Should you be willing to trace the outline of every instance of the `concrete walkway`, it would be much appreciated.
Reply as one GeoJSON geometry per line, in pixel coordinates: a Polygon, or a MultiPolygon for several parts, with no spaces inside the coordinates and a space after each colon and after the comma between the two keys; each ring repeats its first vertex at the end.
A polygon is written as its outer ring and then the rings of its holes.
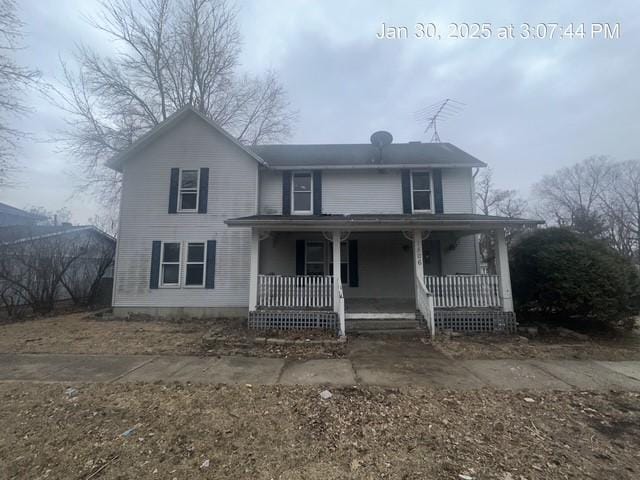
{"type": "Polygon", "coordinates": [[[436,353],[431,354],[422,350],[418,357],[410,348],[404,348],[401,354],[375,353],[374,349],[350,351],[349,358],[300,361],[236,356],[218,357],[116,355],[30,354],[0,354],[0,381],[79,382],[174,382],[249,384],[313,384],[342,385],[365,384],[389,386],[418,385],[452,389],[472,389],[485,387],[514,390],[523,389],[550,390],[615,390],[640,391],[640,361],[607,362],[585,361],[492,360],[452,361],[436,353]]]}

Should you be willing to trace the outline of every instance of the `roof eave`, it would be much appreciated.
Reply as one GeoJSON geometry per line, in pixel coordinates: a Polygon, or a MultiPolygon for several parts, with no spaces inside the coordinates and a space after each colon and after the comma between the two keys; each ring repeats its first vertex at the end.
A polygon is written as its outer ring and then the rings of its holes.
{"type": "Polygon", "coordinates": [[[347,169],[351,170],[358,169],[397,169],[442,168],[483,168],[488,167],[486,163],[479,161],[479,164],[459,163],[431,163],[409,164],[390,164],[386,163],[374,164],[356,164],[340,165],[332,164],[300,165],[289,165],[287,166],[271,164],[268,168],[274,170],[317,170],[340,169],[347,169]]]}
{"type": "Polygon", "coordinates": [[[460,230],[475,231],[488,230],[510,226],[533,226],[544,224],[543,220],[520,219],[475,219],[471,220],[449,219],[374,219],[360,220],[347,218],[343,219],[324,219],[320,218],[314,219],[260,219],[242,218],[225,220],[225,224],[231,227],[249,227],[285,231],[294,228],[298,229],[323,231],[328,229],[343,230],[381,231],[388,230],[405,230],[409,228],[423,228],[435,231],[460,230]]]}

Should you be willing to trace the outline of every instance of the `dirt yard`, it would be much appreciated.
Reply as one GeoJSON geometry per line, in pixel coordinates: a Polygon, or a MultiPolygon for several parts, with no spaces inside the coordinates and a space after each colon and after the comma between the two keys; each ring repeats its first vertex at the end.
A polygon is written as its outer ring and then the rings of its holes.
{"type": "MultiPolygon", "coordinates": [[[[0,324],[0,353],[76,353],[99,354],[165,354],[188,355],[234,355],[261,356],[285,358],[336,358],[345,354],[345,345],[253,343],[255,336],[264,336],[264,333],[248,331],[238,320],[195,321],[179,323],[154,319],[141,319],[137,321],[95,317],[83,312],[47,318],[37,318],[10,324],[0,324]],[[204,336],[217,339],[214,343],[203,344],[204,336]]],[[[291,340],[335,339],[331,334],[315,332],[285,332],[278,334],[272,331],[269,335],[291,340]]]]}
{"type": "MultiPolygon", "coordinates": [[[[318,332],[271,332],[266,335],[284,340],[298,340],[297,344],[254,342],[256,336],[263,337],[264,333],[249,331],[236,320],[195,321],[180,323],[150,319],[131,320],[105,319],[82,313],[73,313],[49,318],[33,319],[11,324],[0,324],[0,353],[50,353],[228,355],[262,356],[297,359],[328,358],[339,358],[349,354],[349,344],[319,344],[305,341],[336,340],[332,334],[318,332]],[[202,337],[210,339],[205,345],[202,337]]],[[[439,335],[434,344],[435,348],[451,359],[553,359],[640,360],[640,333],[636,330],[633,335],[624,337],[600,337],[584,340],[547,333],[528,338],[516,336],[477,335],[448,337],[439,335]]]]}
{"type": "Polygon", "coordinates": [[[640,360],[640,334],[637,330],[625,336],[602,336],[585,339],[578,339],[551,333],[543,334],[528,338],[515,335],[504,336],[488,335],[475,335],[450,337],[440,336],[434,343],[435,348],[450,358],[463,360],[486,359],[526,359],[530,358],[554,360],[570,360],[574,359],[585,360],[607,360],[611,361],[628,360],[640,360]]]}
{"type": "Polygon", "coordinates": [[[465,393],[419,389],[393,390],[370,387],[331,389],[333,397],[324,401],[318,396],[322,388],[307,387],[207,386],[146,384],[76,385],[77,393],[65,393],[65,385],[14,383],[0,385],[0,422],[4,428],[0,440],[0,478],[67,478],[89,479],[150,478],[189,479],[198,478],[309,479],[376,478],[407,479],[497,479],[501,480],[587,478],[637,479],[640,475],[640,398],[635,393],[499,393],[483,390],[465,393]]]}

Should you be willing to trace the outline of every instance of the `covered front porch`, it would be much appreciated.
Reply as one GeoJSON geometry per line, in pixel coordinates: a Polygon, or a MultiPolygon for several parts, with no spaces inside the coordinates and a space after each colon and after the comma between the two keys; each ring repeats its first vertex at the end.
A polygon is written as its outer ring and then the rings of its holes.
{"type": "Polygon", "coordinates": [[[512,219],[471,215],[394,215],[392,219],[385,215],[376,218],[357,216],[288,217],[274,216],[249,217],[227,221],[232,226],[249,226],[251,230],[249,318],[250,327],[286,329],[311,328],[334,329],[343,337],[351,320],[380,318],[413,320],[432,335],[439,329],[483,331],[508,330],[515,328],[507,252],[504,229],[512,219]],[[491,231],[495,236],[496,274],[481,274],[477,237],[481,231],[491,231]]]}

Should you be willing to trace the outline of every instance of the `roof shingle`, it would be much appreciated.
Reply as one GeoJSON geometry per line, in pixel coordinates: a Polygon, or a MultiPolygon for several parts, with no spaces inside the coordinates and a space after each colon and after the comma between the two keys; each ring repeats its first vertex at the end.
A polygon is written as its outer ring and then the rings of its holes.
{"type": "Polygon", "coordinates": [[[249,148],[268,163],[270,167],[341,167],[364,166],[400,166],[404,165],[421,166],[452,166],[485,167],[485,163],[455,146],[449,143],[430,143],[413,142],[409,143],[394,143],[387,145],[380,150],[372,144],[349,144],[299,145],[257,145],[249,148]]]}

